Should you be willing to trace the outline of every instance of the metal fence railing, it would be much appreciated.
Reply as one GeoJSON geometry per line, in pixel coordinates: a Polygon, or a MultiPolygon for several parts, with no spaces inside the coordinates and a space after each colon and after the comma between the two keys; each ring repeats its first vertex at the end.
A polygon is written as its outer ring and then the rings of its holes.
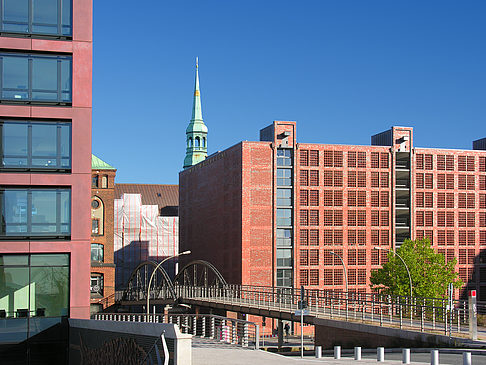
{"type": "Polygon", "coordinates": [[[110,320],[115,321],[138,322],[172,323],[177,324],[181,332],[204,338],[216,340],[224,343],[231,344],[243,347],[252,347],[259,350],[260,344],[260,336],[259,325],[249,321],[208,314],[146,314],[136,313],[132,314],[124,313],[98,313],[91,316],[96,320],[110,320]]]}
{"type": "MultiPolygon", "coordinates": [[[[448,335],[463,335],[468,333],[469,313],[468,302],[463,300],[454,300],[449,308],[447,299],[384,295],[375,293],[363,293],[310,289],[305,291],[305,298],[307,303],[309,314],[317,317],[341,319],[362,322],[384,326],[448,335]]],[[[301,294],[299,289],[238,285],[228,285],[224,287],[195,287],[185,286],[175,287],[176,293],[181,299],[195,299],[219,303],[253,307],[270,310],[274,310],[292,313],[297,309],[301,294]]],[[[486,303],[478,303],[478,312],[486,310],[486,303]]]]}

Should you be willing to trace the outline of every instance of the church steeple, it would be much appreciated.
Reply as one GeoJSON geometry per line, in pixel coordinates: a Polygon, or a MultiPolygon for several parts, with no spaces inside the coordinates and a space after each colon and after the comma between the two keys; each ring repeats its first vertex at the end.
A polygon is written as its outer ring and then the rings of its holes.
{"type": "Polygon", "coordinates": [[[192,166],[204,160],[207,156],[207,134],[208,130],[203,121],[200,96],[198,68],[198,59],[196,56],[196,70],[193,102],[192,117],[186,131],[186,156],[184,160],[184,169],[192,166]]]}

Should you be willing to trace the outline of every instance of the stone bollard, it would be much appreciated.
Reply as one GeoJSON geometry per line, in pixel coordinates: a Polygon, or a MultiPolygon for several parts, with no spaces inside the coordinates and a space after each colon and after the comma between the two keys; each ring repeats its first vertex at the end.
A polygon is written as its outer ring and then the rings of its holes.
{"type": "Polygon", "coordinates": [[[384,348],[385,347],[378,347],[377,350],[377,361],[380,362],[384,362],[385,357],[384,348]]]}
{"type": "Polygon", "coordinates": [[[315,346],[315,357],[317,358],[321,358],[322,356],[322,347],[320,346],[315,346]]]}
{"type": "Polygon", "coordinates": [[[341,359],[341,346],[334,346],[334,359],[341,359]]]}
{"type": "Polygon", "coordinates": [[[463,352],[463,365],[472,365],[472,361],[471,352],[463,352]]]}
{"type": "Polygon", "coordinates": [[[431,350],[431,365],[439,365],[439,350],[431,350]]]}
{"type": "Polygon", "coordinates": [[[354,360],[361,360],[361,347],[354,347],[354,360]]]}
{"type": "Polygon", "coordinates": [[[406,348],[408,349],[402,349],[402,363],[405,364],[410,364],[410,349],[406,348]]]}

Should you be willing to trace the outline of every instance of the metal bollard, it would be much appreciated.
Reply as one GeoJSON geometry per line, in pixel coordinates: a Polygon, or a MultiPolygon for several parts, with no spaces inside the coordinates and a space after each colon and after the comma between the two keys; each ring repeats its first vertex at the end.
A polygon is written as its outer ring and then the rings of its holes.
{"type": "Polygon", "coordinates": [[[384,347],[378,347],[377,350],[377,361],[380,362],[384,362],[385,356],[384,351],[384,347]]]}
{"type": "Polygon", "coordinates": [[[361,360],[361,347],[354,347],[354,360],[361,360]]]}
{"type": "Polygon", "coordinates": [[[322,356],[322,347],[320,346],[315,346],[315,357],[317,358],[321,358],[322,356]]]}
{"type": "Polygon", "coordinates": [[[402,349],[402,363],[405,364],[410,364],[410,349],[406,348],[408,349],[402,349]]]}
{"type": "Polygon", "coordinates": [[[439,365],[439,350],[431,350],[431,365],[439,365]]]}
{"type": "Polygon", "coordinates": [[[463,365],[472,365],[472,361],[471,352],[463,352],[463,365]]]}
{"type": "Polygon", "coordinates": [[[334,359],[341,359],[341,346],[334,346],[334,359]]]}

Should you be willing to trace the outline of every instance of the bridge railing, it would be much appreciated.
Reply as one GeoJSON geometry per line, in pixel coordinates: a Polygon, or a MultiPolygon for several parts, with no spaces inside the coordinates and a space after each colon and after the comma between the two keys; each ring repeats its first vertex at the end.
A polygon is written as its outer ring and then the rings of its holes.
{"type": "Polygon", "coordinates": [[[162,314],[120,313],[99,313],[93,315],[92,318],[98,320],[106,320],[130,322],[141,322],[168,323],[177,324],[181,333],[190,334],[197,337],[215,340],[225,343],[245,347],[259,349],[260,339],[259,325],[249,321],[208,314],[162,314]]]}
{"type": "MultiPolygon", "coordinates": [[[[468,304],[466,300],[454,300],[452,308],[448,308],[447,299],[383,295],[384,294],[347,292],[315,289],[306,291],[305,295],[308,313],[317,317],[342,319],[389,326],[404,329],[419,330],[423,332],[441,333],[446,335],[453,334],[465,334],[469,332],[468,304]]],[[[300,299],[300,290],[289,288],[282,288],[239,285],[228,285],[223,287],[196,287],[192,286],[175,287],[176,294],[182,298],[200,299],[234,305],[245,305],[264,309],[284,311],[291,313],[298,309],[298,303],[300,299]]]]}

